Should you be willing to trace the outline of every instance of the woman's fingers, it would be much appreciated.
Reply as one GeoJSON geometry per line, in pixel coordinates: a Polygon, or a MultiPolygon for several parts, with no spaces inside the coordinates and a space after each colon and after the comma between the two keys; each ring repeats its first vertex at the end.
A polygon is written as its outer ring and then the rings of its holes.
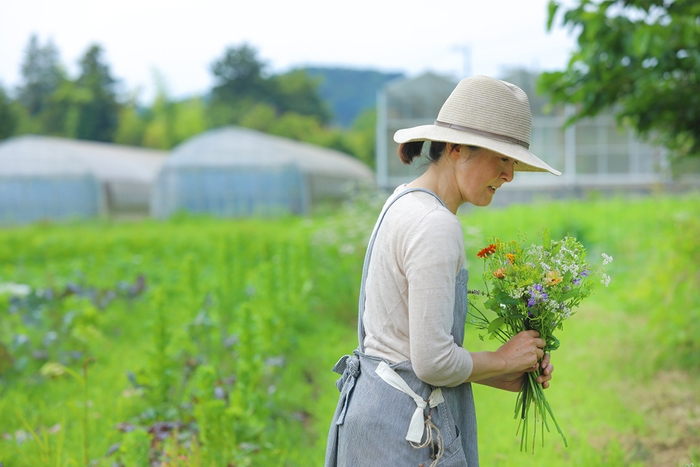
{"type": "Polygon", "coordinates": [[[549,382],[552,378],[552,374],[554,370],[553,365],[549,361],[549,355],[548,353],[542,361],[543,367],[540,376],[538,376],[537,381],[538,383],[542,384],[543,389],[547,389],[550,385],[549,382]]]}
{"type": "Polygon", "coordinates": [[[550,365],[551,355],[547,353],[548,354],[545,354],[541,362],[541,365],[543,370],[549,366],[550,365]]]}

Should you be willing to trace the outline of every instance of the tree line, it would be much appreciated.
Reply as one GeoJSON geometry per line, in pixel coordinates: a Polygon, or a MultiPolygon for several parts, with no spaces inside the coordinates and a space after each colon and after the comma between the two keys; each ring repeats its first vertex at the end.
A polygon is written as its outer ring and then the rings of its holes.
{"type": "Polygon", "coordinates": [[[375,111],[371,108],[360,114],[348,128],[339,128],[331,124],[333,116],[328,104],[319,95],[320,77],[310,76],[304,69],[295,69],[279,74],[269,73],[267,63],[259,57],[256,49],[248,44],[227,47],[221,57],[212,62],[209,69],[214,79],[214,86],[203,95],[174,100],[168,93],[164,76],[156,74],[156,96],[149,106],[139,103],[135,96],[121,91],[121,81],[113,75],[101,45],[92,43],[80,59],[77,77],[69,76],[60,60],[59,50],[50,40],[42,44],[36,35],[32,35],[27,45],[21,67],[21,81],[14,91],[0,87],[0,140],[19,134],[38,134],[164,149],[170,149],[185,140],[208,129],[225,125],[237,125],[346,152],[374,166],[375,111]]]}
{"type": "MultiPolygon", "coordinates": [[[[43,45],[32,35],[27,46],[21,70],[22,82],[13,92],[0,88],[0,139],[18,134],[35,133],[168,149],[190,137],[212,127],[235,124],[348,152],[373,166],[374,161],[375,115],[373,107],[361,113],[349,127],[342,129],[331,125],[331,111],[319,92],[322,75],[313,70],[294,69],[285,73],[271,74],[253,47],[247,44],[229,47],[209,67],[216,84],[204,95],[179,100],[169,97],[162,77],[158,79],[157,96],[149,106],[138,105],[135,98],[118,92],[118,81],[111,73],[99,44],[91,45],[80,60],[78,77],[69,77],[60,62],[58,50],[50,41],[43,45]]],[[[577,0],[572,3],[549,0],[548,29],[558,19],[576,36],[578,44],[564,70],[543,73],[536,84],[542,95],[533,107],[563,103],[574,104],[575,113],[568,123],[612,110],[621,124],[629,126],[651,141],[666,146],[675,160],[700,160],[700,88],[700,2],[693,0],[577,0]]],[[[341,92],[382,82],[392,77],[369,74],[361,78],[344,76],[332,86],[343,88],[341,92]]],[[[359,99],[341,104],[357,109],[359,99]]]]}

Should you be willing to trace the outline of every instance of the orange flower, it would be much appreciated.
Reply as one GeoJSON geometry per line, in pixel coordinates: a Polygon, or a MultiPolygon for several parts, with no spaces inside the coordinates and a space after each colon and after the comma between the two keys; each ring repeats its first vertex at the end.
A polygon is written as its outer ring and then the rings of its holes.
{"type": "Polygon", "coordinates": [[[507,253],[506,256],[507,259],[512,263],[514,263],[515,259],[515,255],[511,253],[507,253]]]}
{"type": "Polygon", "coordinates": [[[496,252],[497,246],[494,244],[489,244],[489,245],[478,252],[476,256],[479,258],[485,258],[491,255],[496,252]]]}
{"type": "Polygon", "coordinates": [[[558,271],[548,271],[546,274],[545,281],[546,285],[551,286],[553,286],[561,282],[562,282],[563,279],[558,271]]]}
{"type": "Polygon", "coordinates": [[[494,271],[493,272],[493,276],[497,278],[501,279],[505,278],[506,274],[506,270],[503,268],[499,268],[494,271]]]}

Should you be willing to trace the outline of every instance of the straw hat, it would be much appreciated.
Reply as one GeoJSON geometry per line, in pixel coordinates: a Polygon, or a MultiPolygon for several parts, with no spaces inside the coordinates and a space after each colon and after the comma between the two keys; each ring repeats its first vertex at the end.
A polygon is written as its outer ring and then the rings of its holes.
{"type": "Polygon", "coordinates": [[[443,105],[434,124],[398,130],[393,137],[397,143],[417,141],[436,141],[477,146],[489,149],[517,160],[514,170],[525,171],[549,172],[555,175],[561,174],[529,151],[532,122],[532,117],[527,96],[520,88],[510,83],[483,76],[476,76],[461,80],[443,105]]]}

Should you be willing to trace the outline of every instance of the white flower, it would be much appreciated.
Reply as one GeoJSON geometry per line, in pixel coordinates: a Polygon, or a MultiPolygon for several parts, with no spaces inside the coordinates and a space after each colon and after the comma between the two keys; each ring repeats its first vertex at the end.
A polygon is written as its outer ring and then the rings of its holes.
{"type": "Polygon", "coordinates": [[[571,308],[564,306],[562,306],[559,310],[560,316],[561,314],[561,319],[568,319],[571,315],[572,311],[571,308]]]}
{"type": "Polygon", "coordinates": [[[516,299],[520,299],[523,295],[525,291],[525,288],[517,288],[512,291],[509,294],[511,298],[516,299]]]}
{"type": "Polygon", "coordinates": [[[546,306],[547,310],[550,312],[554,313],[558,311],[559,309],[559,304],[557,301],[553,300],[548,300],[546,306]]]}
{"type": "Polygon", "coordinates": [[[603,263],[603,265],[606,265],[613,261],[613,257],[606,254],[607,253],[602,253],[603,263]]]}
{"type": "Polygon", "coordinates": [[[602,276],[601,283],[605,285],[607,287],[609,284],[611,279],[610,276],[606,275],[607,274],[602,274],[602,276]]]}

